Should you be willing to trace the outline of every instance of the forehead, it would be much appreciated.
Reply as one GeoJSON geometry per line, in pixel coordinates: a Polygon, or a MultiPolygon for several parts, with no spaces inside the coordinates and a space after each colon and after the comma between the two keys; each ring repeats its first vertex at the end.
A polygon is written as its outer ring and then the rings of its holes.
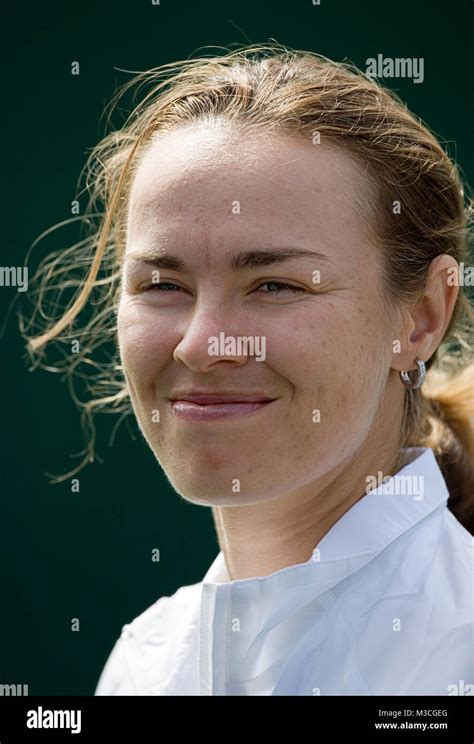
{"type": "Polygon", "coordinates": [[[195,229],[216,227],[237,236],[250,230],[255,234],[284,233],[289,237],[302,238],[317,234],[321,242],[344,232],[361,233],[364,227],[358,204],[362,204],[366,182],[361,166],[349,153],[338,147],[312,143],[311,138],[291,137],[287,134],[236,127],[216,121],[189,125],[158,136],[146,150],[136,171],[130,194],[128,214],[128,233],[131,238],[151,233],[185,230],[192,224],[195,229]]]}

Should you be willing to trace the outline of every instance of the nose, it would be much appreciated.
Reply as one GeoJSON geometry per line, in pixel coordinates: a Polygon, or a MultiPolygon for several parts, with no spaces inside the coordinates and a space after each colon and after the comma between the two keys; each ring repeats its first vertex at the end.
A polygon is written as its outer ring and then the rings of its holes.
{"type": "Polygon", "coordinates": [[[173,357],[175,361],[184,364],[189,368],[197,372],[203,372],[220,365],[223,361],[238,366],[243,366],[248,360],[248,354],[241,353],[245,347],[241,344],[231,342],[234,340],[249,334],[236,333],[236,322],[235,311],[232,315],[232,321],[226,321],[226,316],[216,306],[209,306],[196,310],[185,330],[182,338],[173,351],[173,357]]]}

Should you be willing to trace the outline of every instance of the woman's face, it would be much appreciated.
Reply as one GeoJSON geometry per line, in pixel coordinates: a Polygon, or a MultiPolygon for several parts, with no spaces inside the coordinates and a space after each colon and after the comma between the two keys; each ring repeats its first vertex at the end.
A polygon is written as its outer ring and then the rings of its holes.
{"type": "Polygon", "coordinates": [[[358,454],[368,436],[387,417],[388,383],[395,330],[382,309],[381,254],[365,232],[365,221],[354,205],[364,200],[365,188],[358,166],[345,151],[276,134],[237,132],[217,123],[194,125],[163,135],[151,145],[138,168],[131,191],[122,290],[118,312],[120,352],[133,407],[142,432],[176,491],[192,502],[210,505],[252,504],[275,499],[316,481],[358,454]],[[207,406],[171,401],[191,399],[197,392],[233,396],[234,404],[207,406]],[[250,397],[267,403],[235,403],[250,397]]]}

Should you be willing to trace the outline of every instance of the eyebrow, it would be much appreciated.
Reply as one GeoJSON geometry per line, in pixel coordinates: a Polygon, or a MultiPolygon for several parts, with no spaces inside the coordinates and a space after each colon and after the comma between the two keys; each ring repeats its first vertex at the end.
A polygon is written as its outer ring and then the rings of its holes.
{"type": "MultiPolygon", "coordinates": [[[[308,249],[292,248],[281,249],[242,251],[231,257],[229,264],[231,269],[236,270],[247,268],[253,268],[272,265],[293,259],[304,258],[310,257],[322,261],[330,262],[332,260],[326,254],[308,249]]],[[[180,258],[171,254],[163,254],[160,250],[155,253],[151,252],[145,252],[129,254],[126,260],[140,261],[159,269],[165,269],[186,272],[186,263],[180,258]]]]}

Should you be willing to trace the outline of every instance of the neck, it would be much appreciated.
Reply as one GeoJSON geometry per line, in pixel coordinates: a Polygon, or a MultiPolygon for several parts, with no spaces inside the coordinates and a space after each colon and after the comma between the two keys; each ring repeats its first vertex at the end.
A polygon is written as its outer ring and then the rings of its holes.
{"type": "Polygon", "coordinates": [[[265,576],[286,567],[308,561],[314,549],[335,523],[360,499],[366,494],[368,475],[376,475],[380,471],[386,476],[395,475],[409,460],[400,450],[396,434],[400,430],[393,418],[386,417],[384,431],[376,430],[369,434],[362,446],[346,460],[317,480],[276,500],[250,505],[212,507],[220,548],[224,555],[231,580],[265,576]]]}

